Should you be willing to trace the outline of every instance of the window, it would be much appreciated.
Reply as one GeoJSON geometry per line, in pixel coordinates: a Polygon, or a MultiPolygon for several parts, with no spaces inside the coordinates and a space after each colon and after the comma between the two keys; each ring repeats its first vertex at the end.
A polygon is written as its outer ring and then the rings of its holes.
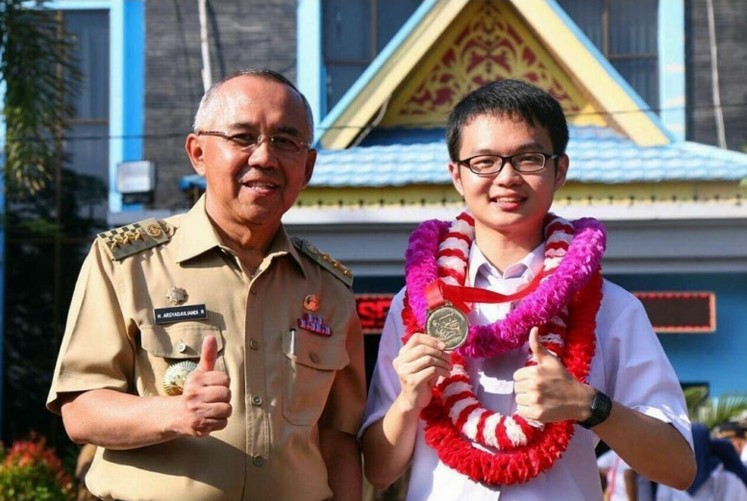
{"type": "Polygon", "coordinates": [[[109,165],[109,10],[62,10],[66,30],[73,39],[73,56],[76,60],[81,74],[80,87],[77,94],[71,97],[76,111],[67,135],[69,139],[66,143],[66,153],[69,160],[66,164],[74,173],[87,178],[92,189],[83,193],[87,200],[79,200],[81,210],[87,211],[90,215],[105,220],[107,207],[106,189],[102,192],[94,186],[108,187],[109,165]]]}
{"type": "Polygon", "coordinates": [[[333,107],[418,7],[422,0],[324,0],[322,10],[323,22],[323,54],[327,77],[327,111],[333,107]]]}
{"type": "Polygon", "coordinates": [[[557,0],[561,6],[612,65],[653,110],[659,110],[658,56],[657,32],[658,28],[658,0],[557,0]]]}

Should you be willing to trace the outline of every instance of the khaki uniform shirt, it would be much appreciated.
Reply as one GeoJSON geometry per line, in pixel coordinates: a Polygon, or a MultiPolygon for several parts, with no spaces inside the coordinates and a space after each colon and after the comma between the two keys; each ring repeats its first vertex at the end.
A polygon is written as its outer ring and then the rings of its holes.
{"type": "Polygon", "coordinates": [[[81,270],[69,312],[68,321],[47,404],[52,411],[59,412],[58,394],[106,388],[143,396],[167,395],[163,386],[164,372],[176,362],[198,361],[204,336],[215,335],[219,350],[216,369],[228,373],[233,411],[226,428],[205,438],[180,438],[161,444],[130,450],[98,449],[85,483],[91,491],[104,499],[135,500],[322,500],[332,496],[319,446],[319,427],[356,434],[366,400],[362,337],[353,295],[339,264],[301,240],[291,241],[282,227],[253,278],[244,273],[232,251],[222,246],[205,212],[204,196],[187,214],[104,232],[95,242],[81,270]],[[135,251],[154,235],[164,243],[135,251]]]}

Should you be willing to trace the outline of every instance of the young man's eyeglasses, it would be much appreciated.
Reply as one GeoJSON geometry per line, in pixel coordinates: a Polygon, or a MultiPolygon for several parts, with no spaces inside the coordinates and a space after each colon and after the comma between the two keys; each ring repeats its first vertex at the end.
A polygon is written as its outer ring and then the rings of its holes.
{"type": "Polygon", "coordinates": [[[560,156],[556,154],[549,154],[537,152],[526,152],[510,156],[504,156],[492,154],[488,155],[479,155],[467,158],[461,160],[457,160],[457,164],[465,166],[476,175],[482,176],[498,175],[508,161],[516,171],[522,173],[533,173],[542,170],[545,166],[548,159],[554,160],[560,156]]]}
{"type": "Polygon", "coordinates": [[[268,141],[270,146],[278,152],[287,153],[299,153],[304,149],[308,149],[312,146],[308,143],[304,142],[293,136],[280,134],[276,135],[267,135],[251,133],[240,133],[231,135],[218,131],[198,131],[196,135],[204,135],[220,137],[232,143],[245,152],[252,152],[261,145],[264,141],[268,141]]]}

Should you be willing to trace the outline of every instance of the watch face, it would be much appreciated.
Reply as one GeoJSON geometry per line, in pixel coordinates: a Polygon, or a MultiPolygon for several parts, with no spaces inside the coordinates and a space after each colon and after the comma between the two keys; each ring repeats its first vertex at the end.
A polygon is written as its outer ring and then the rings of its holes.
{"type": "Polygon", "coordinates": [[[601,392],[597,391],[594,401],[596,403],[596,407],[595,411],[599,411],[599,417],[604,420],[608,417],[611,410],[612,404],[611,400],[608,396],[601,392]]]}

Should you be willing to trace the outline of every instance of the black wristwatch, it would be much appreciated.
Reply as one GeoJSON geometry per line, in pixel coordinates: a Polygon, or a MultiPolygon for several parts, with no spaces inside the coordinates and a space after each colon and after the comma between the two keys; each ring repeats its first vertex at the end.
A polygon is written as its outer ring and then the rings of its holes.
{"type": "Polygon", "coordinates": [[[602,392],[597,390],[591,402],[590,406],[591,414],[589,418],[583,421],[579,421],[578,424],[584,428],[589,429],[605,421],[609,416],[612,406],[612,402],[610,398],[602,392]]]}

